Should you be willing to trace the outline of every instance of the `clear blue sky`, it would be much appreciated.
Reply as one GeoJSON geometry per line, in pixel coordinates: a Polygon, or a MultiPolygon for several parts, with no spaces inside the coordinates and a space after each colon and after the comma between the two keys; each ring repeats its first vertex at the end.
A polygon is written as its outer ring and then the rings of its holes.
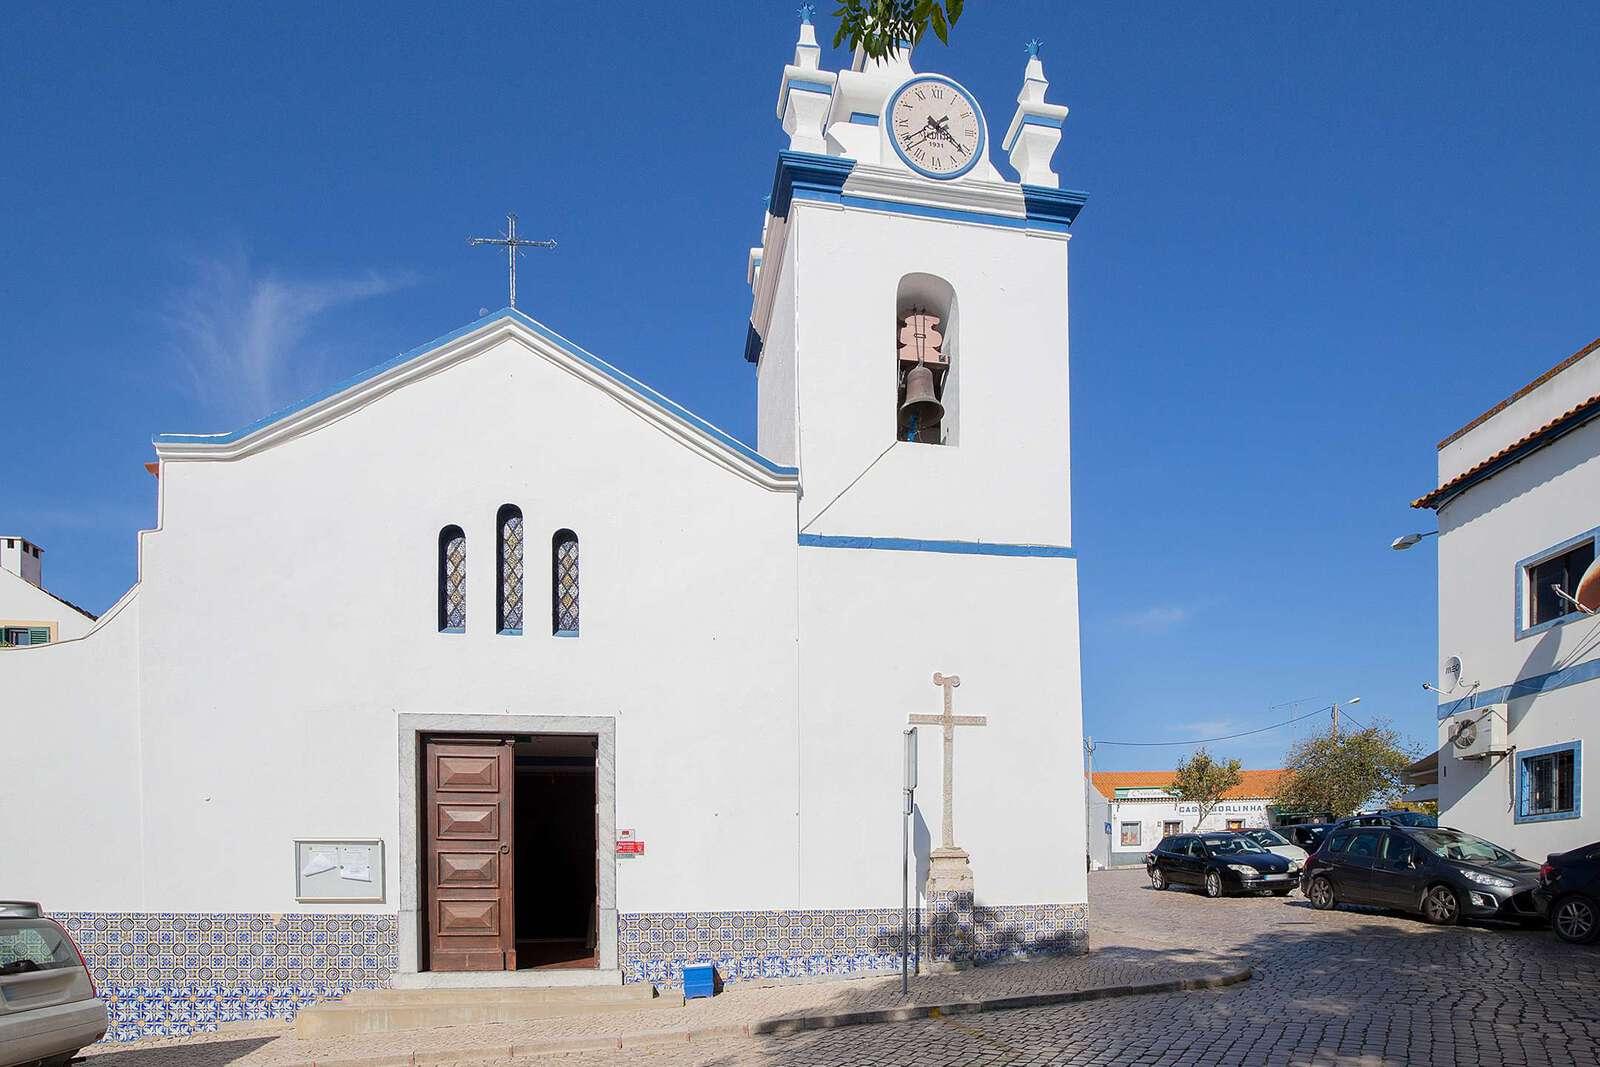
{"type": "MultiPolygon", "coordinates": [[[[1068,185],[1091,192],[1072,244],[1075,541],[1080,553],[1087,730],[1106,741],[1193,738],[1278,721],[1277,703],[1363,697],[1355,716],[1388,715],[1418,739],[1430,738],[1435,648],[1432,543],[1401,555],[1385,548],[1393,535],[1433,525],[1405,503],[1431,485],[1436,440],[1598,334],[1600,7],[1508,4],[1174,5],[973,0],[949,50],[929,42],[916,61],[972,86],[997,128],[1010,118],[1029,36],[1042,37],[1052,98],[1073,108],[1057,163],[1068,185]]],[[[749,441],[754,435],[753,373],[741,358],[749,300],[743,272],[782,137],[772,112],[781,67],[793,50],[795,2],[690,4],[3,5],[0,18],[0,350],[8,458],[0,470],[0,527],[44,544],[48,585],[98,611],[135,580],[135,530],[154,523],[151,432],[226,430],[504,304],[503,261],[463,243],[518,210],[528,236],[557,236],[561,250],[527,259],[520,302],[529,312],[749,441]]],[[[1295,731],[1285,730],[1215,749],[1271,767],[1295,731]]],[[[1182,750],[1100,750],[1100,767],[1170,766],[1182,750]]]]}

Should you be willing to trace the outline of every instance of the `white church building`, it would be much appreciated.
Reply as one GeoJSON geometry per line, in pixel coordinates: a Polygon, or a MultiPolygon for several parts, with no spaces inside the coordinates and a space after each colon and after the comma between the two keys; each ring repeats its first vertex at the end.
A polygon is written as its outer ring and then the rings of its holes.
{"type": "MultiPolygon", "coordinates": [[[[954,733],[955,881],[923,886],[926,966],[1087,948],[1077,574],[1069,490],[1068,232],[1085,196],[1062,190],[1050,163],[1067,111],[1049,102],[1038,56],[996,130],[973,95],[948,77],[914,72],[909,54],[826,72],[806,24],[776,97],[787,147],[776,155],[769,208],[748,261],[758,432],[754,448],[696,416],[557,331],[509,307],[234,432],[157,434],[158,523],[138,536],[138,581],[83,634],[0,654],[6,743],[0,747],[0,897],[38,900],[77,937],[112,1008],[113,1037],[185,1032],[224,1020],[284,1015],[357,986],[678,980],[684,963],[715,962],[726,981],[898,970],[900,958],[902,730],[943,705],[933,674],[960,675],[953,711],[987,721],[954,733]]],[[[921,728],[917,878],[929,878],[930,837],[941,833],[942,731],[921,728]]]]}

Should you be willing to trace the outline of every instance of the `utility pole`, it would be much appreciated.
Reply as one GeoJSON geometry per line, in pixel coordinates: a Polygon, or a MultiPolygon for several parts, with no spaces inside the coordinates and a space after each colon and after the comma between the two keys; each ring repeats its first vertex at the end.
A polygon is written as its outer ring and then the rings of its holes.
{"type": "MultiPolygon", "coordinates": [[[[1331,718],[1330,739],[1336,742],[1339,740],[1340,726],[1340,703],[1334,703],[1331,708],[1331,718]]],[[[1347,706],[1360,703],[1361,699],[1358,695],[1345,702],[1347,706]]]]}

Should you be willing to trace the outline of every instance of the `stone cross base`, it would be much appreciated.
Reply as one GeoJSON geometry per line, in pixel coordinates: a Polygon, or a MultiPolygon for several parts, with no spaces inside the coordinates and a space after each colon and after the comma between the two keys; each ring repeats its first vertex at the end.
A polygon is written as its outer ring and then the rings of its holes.
{"type": "Polygon", "coordinates": [[[929,910],[927,937],[926,970],[930,973],[947,973],[966,969],[974,965],[975,930],[974,915],[974,880],[968,854],[962,848],[941,848],[932,850],[925,892],[929,910]]]}

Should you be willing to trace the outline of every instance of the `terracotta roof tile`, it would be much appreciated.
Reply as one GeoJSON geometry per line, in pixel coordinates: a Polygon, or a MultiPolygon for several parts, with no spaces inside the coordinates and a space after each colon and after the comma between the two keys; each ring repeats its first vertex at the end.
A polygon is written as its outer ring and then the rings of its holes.
{"type": "MultiPolygon", "coordinates": [[[[1115,799],[1115,790],[1119,788],[1162,788],[1170,785],[1174,777],[1173,770],[1157,771],[1116,771],[1094,772],[1092,778],[1095,788],[1108,799],[1115,799]]],[[[1288,771],[1281,769],[1242,770],[1240,784],[1223,795],[1223,799],[1274,798],[1288,771]]]]}
{"type": "Polygon", "coordinates": [[[1477,480],[1478,476],[1488,468],[1529,446],[1564,422],[1587,414],[1600,415],[1600,393],[1576,405],[1465,471],[1450,479],[1433,490],[1412,502],[1411,508],[1432,508],[1459,486],[1477,480]]]}
{"type": "Polygon", "coordinates": [[[1513,394],[1494,406],[1439,442],[1437,447],[1440,451],[1467,433],[1486,422],[1495,415],[1600,348],[1600,338],[1597,338],[1513,394]]]}

